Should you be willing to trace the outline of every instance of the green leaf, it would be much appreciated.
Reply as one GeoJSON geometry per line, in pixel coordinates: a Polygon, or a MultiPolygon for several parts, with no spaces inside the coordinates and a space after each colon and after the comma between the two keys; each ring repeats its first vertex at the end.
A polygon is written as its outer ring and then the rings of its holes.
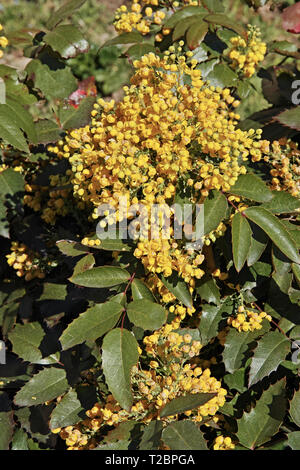
{"type": "Polygon", "coordinates": [[[273,371],[277,370],[280,364],[286,357],[290,349],[290,341],[283,334],[278,331],[270,331],[263,336],[260,340],[252,358],[250,367],[249,378],[249,387],[253,385],[268,375],[273,371]]]}
{"type": "Polygon", "coordinates": [[[9,445],[11,441],[13,433],[14,426],[13,415],[12,417],[12,412],[0,412],[0,449],[1,451],[5,450],[9,450],[9,445]]]}
{"type": "Polygon", "coordinates": [[[292,270],[297,282],[300,288],[300,265],[298,264],[292,263],[292,270]]]}
{"type": "MultiPolygon", "coordinates": [[[[173,43],[185,35],[188,29],[191,25],[195,24],[199,25],[199,22],[201,25],[201,21],[206,14],[202,13],[203,14],[190,16],[177,23],[175,27],[172,36],[173,43]]],[[[206,23],[203,24],[207,25],[206,23]]]]}
{"type": "Polygon", "coordinates": [[[255,406],[249,413],[245,412],[240,420],[238,420],[238,429],[237,436],[241,445],[252,450],[269,441],[277,432],[283,420],[286,409],[286,404],[284,386],[284,380],[282,380],[271,386],[268,390],[264,391],[260,399],[257,401],[255,406]]]}
{"type": "Polygon", "coordinates": [[[288,433],[287,437],[288,439],[288,444],[291,448],[293,450],[300,450],[300,431],[294,431],[296,432],[292,432],[288,433]]]}
{"type": "Polygon", "coordinates": [[[155,450],[159,448],[160,446],[161,440],[161,436],[163,428],[162,422],[157,420],[152,420],[149,424],[145,426],[141,439],[141,441],[139,445],[139,449],[142,450],[155,450]]]}
{"type": "Polygon", "coordinates": [[[71,388],[68,392],[56,406],[53,411],[51,415],[50,425],[50,429],[56,429],[62,427],[71,426],[76,424],[83,419],[79,415],[83,410],[83,409],[77,395],[76,391],[71,388]]]}
{"type": "Polygon", "coordinates": [[[218,328],[219,324],[222,319],[222,310],[220,307],[216,307],[211,305],[203,305],[202,310],[200,322],[199,329],[201,340],[201,344],[204,345],[208,343],[211,339],[217,336],[218,332],[218,328]]]}
{"type": "Polygon", "coordinates": [[[156,301],[154,296],[151,291],[146,285],[144,282],[138,279],[134,279],[131,285],[131,288],[133,300],[146,299],[150,301],[154,302],[156,301]]]}
{"type": "Polygon", "coordinates": [[[205,9],[197,6],[187,6],[189,7],[185,7],[180,10],[176,12],[169,18],[167,20],[164,24],[164,28],[169,28],[171,29],[175,27],[178,23],[183,21],[186,18],[197,15],[202,14],[206,14],[207,12],[205,9]]]}
{"type": "Polygon", "coordinates": [[[261,228],[257,225],[250,221],[250,224],[252,231],[251,241],[247,258],[247,264],[249,267],[255,264],[260,258],[266,247],[268,243],[269,238],[261,228]]]}
{"type": "Polygon", "coordinates": [[[15,404],[19,406],[28,406],[37,405],[52,400],[58,396],[62,395],[69,387],[65,370],[52,367],[42,370],[31,378],[17,393],[15,396],[15,404]]]}
{"type": "Polygon", "coordinates": [[[18,119],[13,114],[10,108],[5,104],[0,104],[0,136],[2,140],[6,143],[11,145],[17,149],[25,152],[29,152],[28,146],[24,136],[20,128],[18,119]]]}
{"type": "MultiPolygon", "coordinates": [[[[93,450],[97,450],[102,451],[100,450],[107,451],[124,450],[128,450],[129,444],[130,446],[130,441],[122,440],[117,441],[119,442],[114,442],[98,446],[93,450]]],[[[105,457],[108,458],[113,458],[111,457],[105,457]]]]}
{"type": "Polygon", "coordinates": [[[167,313],[165,309],[160,305],[149,300],[144,298],[145,299],[134,300],[133,302],[129,303],[126,309],[129,319],[133,324],[146,330],[156,330],[160,328],[166,321],[167,317],[167,313]]]}
{"type": "Polygon", "coordinates": [[[12,344],[12,348],[13,352],[26,361],[34,363],[39,363],[42,358],[42,354],[39,347],[45,335],[44,331],[39,322],[33,322],[22,325],[18,323],[13,330],[9,333],[8,337],[12,344]]]}
{"type": "Polygon", "coordinates": [[[120,251],[125,252],[131,251],[131,247],[122,240],[120,239],[112,239],[106,238],[108,239],[101,239],[101,244],[98,246],[94,246],[94,248],[103,250],[108,251],[120,251]]]}
{"type": "Polygon", "coordinates": [[[186,36],[187,43],[189,48],[193,50],[203,41],[208,31],[208,27],[207,23],[203,22],[199,19],[196,23],[192,24],[188,29],[186,36]]]}
{"type": "Polygon", "coordinates": [[[47,99],[63,99],[68,98],[71,93],[77,89],[77,82],[71,71],[71,69],[67,67],[63,68],[58,68],[55,70],[50,69],[47,64],[44,64],[36,59],[30,61],[25,70],[29,77],[33,79],[35,88],[39,89],[44,94],[47,99]]]}
{"type": "Polygon", "coordinates": [[[73,275],[74,276],[75,276],[92,268],[95,264],[95,259],[93,255],[91,254],[87,254],[87,255],[80,259],[76,264],[74,268],[73,275]]]}
{"type": "Polygon", "coordinates": [[[257,330],[244,332],[240,332],[232,327],[226,336],[223,354],[223,359],[226,370],[230,373],[233,373],[238,370],[244,365],[246,361],[249,356],[249,350],[251,346],[254,346],[254,341],[260,336],[264,333],[264,330],[257,330]]]}
{"type": "Polygon", "coordinates": [[[0,207],[0,236],[5,238],[9,238],[9,222],[7,218],[7,207],[6,209],[5,205],[1,204],[0,207]]]}
{"type": "Polygon", "coordinates": [[[49,119],[39,119],[35,124],[35,129],[37,137],[37,143],[41,143],[46,144],[54,142],[57,142],[60,138],[62,130],[60,128],[57,123],[49,119]]]}
{"type": "Polygon", "coordinates": [[[59,284],[45,282],[43,285],[43,291],[39,298],[40,301],[47,300],[65,300],[65,299],[67,295],[67,288],[66,284],[57,283],[59,284]]]}
{"type": "Polygon", "coordinates": [[[232,240],[233,258],[235,267],[238,272],[240,272],[244,265],[246,261],[249,251],[251,240],[251,229],[246,217],[239,212],[234,215],[232,222],[232,240]]]}
{"type": "Polygon", "coordinates": [[[275,246],[273,246],[272,251],[272,262],[274,269],[272,276],[275,281],[283,293],[289,294],[288,293],[292,283],[293,276],[291,272],[292,264],[288,258],[275,246]]]}
{"type": "Polygon", "coordinates": [[[220,223],[225,219],[228,207],[227,200],[225,196],[219,191],[214,190],[209,193],[209,196],[205,199],[204,204],[204,235],[206,235],[217,228],[220,223]]]}
{"type": "Polygon", "coordinates": [[[263,204],[262,208],[263,207],[267,209],[273,213],[276,214],[288,213],[293,212],[300,208],[300,199],[292,196],[292,195],[286,192],[280,191],[273,191],[273,198],[268,202],[263,204]]]}
{"type": "Polygon", "coordinates": [[[160,413],[161,417],[171,416],[182,413],[186,411],[195,409],[203,405],[209,401],[216,396],[216,393],[199,393],[195,394],[189,394],[172,400],[164,406],[160,413]]]}
{"type": "Polygon", "coordinates": [[[55,12],[53,14],[47,22],[46,27],[51,30],[52,29],[59,23],[70,16],[79,8],[84,4],[86,0],[71,0],[66,2],[55,12]]]}
{"type": "Polygon", "coordinates": [[[137,364],[139,357],[138,348],[138,344],[135,338],[128,330],[117,328],[107,334],[103,340],[102,353],[102,365],[107,385],[109,389],[122,408],[129,410],[133,402],[130,376],[132,367],[137,364]]]}
{"type": "Polygon", "coordinates": [[[296,391],[290,403],[290,408],[289,413],[294,423],[299,427],[300,427],[300,390],[299,390],[297,391],[296,391]]]}
{"type": "Polygon", "coordinates": [[[247,82],[243,80],[241,81],[239,81],[237,88],[237,92],[239,96],[242,100],[244,100],[248,97],[252,90],[251,85],[247,82]]]}
{"type": "Polygon", "coordinates": [[[156,50],[155,47],[150,43],[138,43],[140,44],[135,44],[130,47],[124,54],[132,60],[139,60],[142,56],[147,54],[151,52],[155,54],[156,50]]]}
{"type": "Polygon", "coordinates": [[[32,143],[37,143],[37,138],[35,126],[31,114],[18,102],[17,102],[15,98],[7,98],[6,105],[0,105],[1,106],[8,106],[5,108],[1,108],[8,112],[11,116],[15,118],[19,126],[27,135],[28,140],[32,143]]]}
{"type": "Polygon", "coordinates": [[[125,33],[121,34],[114,38],[105,42],[102,48],[105,47],[115,45],[133,44],[142,42],[143,41],[143,37],[140,33],[136,32],[127,32],[129,33],[125,33]]]}
{"type": "Polygon", "coordinates": [[[28,441],[27,443],[28,438],[27,433],[23,430],[18,428],[14,434],[12,442],[12,446],[11,450],[29,450],[28,445],[28,441]]]}
{"type": "Polygon", "coordinates": [[[71,25],[62,25],[58,26],[50,32],[43,36],[43,40],[46,44],[50,45],[53,50],[58,52],[61,56],[66,59],[75,57],[81,53],[87,52],[89,48],[89,44],[82,34],[78,29],[71,25]]]}
{"type": "Polygon", "coordinates": [[[259,177],[251,173],[247,173],[246,175],[240,175],[235,185],[231,187],[228,191],[231,194],[244,197],[250,200],[258,202],[266,202],[270,201],[273,197],[273,193],[259,177]]]}
{"type": "Polygon", "coordinates": [[[187,285],[178,275],[174,270],[172,275],[166,278],[163,276],[159,276],[161,281],[170,292],[181,302],[187,307],[190,308],[192,307],[192,297],[190,293],[189,289],[187,285]]]}
{"type": "Polygon", "coordinates": [[[89,247],[87,247],[75,241],[67,240],[60,240],[56,242],[57,246],[62,253],[68,256],[72,256],[74,257],[82,255],[89,252],[89,247]]]}
{"type": "Polygon", "coordinates": [[[24,179],[21,173],[17,172],[12,169],[7,169],[0,173],[0,197],[2,198],[6,196],[13,196],[18,193],[24,193],[24,179]]]}
{"type": "Polygon", "coordinates": [[[81,286],[93,288],[102,288],[115,286],[124,283],[128,282],[130,278],[130,274],[124,269],[119,267],[109,266],[104,266],[100,267],[97,267],[71,277],[70,280],[73,283],[81,286]]]}
{"type": "Polygon", "coordinates": [[[233,373],[226,374],[223,378],[224,382],[229,388],[230,390],[234,389],[241,393],[245,392],[248,389],[245,385],[245,376],[246,370],[245,368],[242,368],[238,369],[233,373]]]}
{"type": "Polygon", "coordinates": [[[175,422],[169,425],[163,430],[162,434],[162,438],[165,444],[172,450],[208,450],[207,447],[206,442],[202,434],[194,423],[188,420],[181,421],[175,422]]]}
{"type": "Polygon", "coordinates": [[[199,281],[199,285],[197,285],[196,290],[196,291],[199,295],[202,301],[204,300],[209,303],[214,303],[215,305],[219,305],[220,303],[220,293],[215,281],[211,276],[205,276],[199,281]]]}
{"type": "Polygon", "coordinates": [[[230,18],[225,15],[221,14],[213,14],[205,17],[205,21],[216,25],[220,25],[226,28],[230,29],[234,31],[241,36],[245,37],[246,36],[246,32],[242,26],[236,22],[231,20],[230,18]]]}
{"type": "Polygon", "coordinates": [[[208,83],[212,86],[225,88],[226,87],[230,87],[235,86],[238,79],[237,75],[230,67],[225,64],[216,64],[212,70],[206,75],[206,80],[210,82],[208,83]]]}
{"type": "Polygon", "coordinates": [[[95,97],[89,96],[82,100],[77,108],[72,107],[64,108],[60,108],[59,112],[59,116],[63,129],[66,130],[83,127],[89,123],[91,119],[91,111],[93,110],[93,106],[95,102],[95,97]]]}
{"type": "Polygon", "coordinates": [[[279,122],[283,125],[296,130],[300,132],[300,106],[297,106],[290,109],[288,109],[277,115],[273,118],[274,120],[279,122]]]}
{"type": "Polygon", "coordinates": [[[276,246],[289,258],[299,264],[300,263],[300,259],[296,245],[296,244],[282,222],[275,216],[270,212],[262,207],[250,207],[244,211],[244,215],[251,220],[264,230],[264,231],[271,239],[276,246]]]}
{"type": "Polygon", "coordinates": [[[104,334],[115,326],[124,308],[121,304],[110,300],[109,302],[95,305],[96,306],[90,308],[85,312],[79,315],[64,331],[60,338],[60,340],[63,350],[68,349],[87,340],[94,341],[104,335],[104,334]]]}
{"type": "Polygon", "coordinates": [[[202,0],[202,5],[207,8],[210,12],[215,13],[222,13],[224,12],[224,8],[223,4],[224,3],[219,0],[202,0]]]}

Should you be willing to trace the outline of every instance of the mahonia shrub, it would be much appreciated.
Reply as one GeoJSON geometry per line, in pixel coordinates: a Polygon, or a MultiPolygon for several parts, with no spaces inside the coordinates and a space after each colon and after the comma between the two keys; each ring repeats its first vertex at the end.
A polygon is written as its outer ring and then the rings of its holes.
{"type": "MultiPolygon", "coordinates": [[[[88,41],[71,17],[84,2],[71,0],[53,12],[41,31],[1,32],[0,43],[3,62],[0,66],[4,97],[0,105],[1,184],[0,233],[2,244],[0,295],[0,318],[2,338],[0,345],[0,449],[139,450],[181,450],[300,449],[299,333],[300,293],[299,217],[300,193],[299,110],[292,97],[297,82],[299,53],[290,26],[282,31],[282,42],[271,38],[250,19],[261,18],[261,2],[246,2],[252,16],[244,26],[220,0],[189,1],[135,0],[119,6],[112,21],[116,36],[99,45],[102,59],[110,51],[118,62],[112,82],[120,87],[117,97],[98,96],[94,78],[75,70],[89,49],[88,41]],[[5,51],[21,51],[28,60],[23,72],[5,64],[5,51]],[[256,95],[273,105],[249,116],[244,113],[256,95]],[[271,97],[270,81],[281,96],[271,97]],[[128,83],[124,84],[122,60],[128,83]]],[[[274,5],[275,13],[280,16],[283,8],[274,5]]]]}

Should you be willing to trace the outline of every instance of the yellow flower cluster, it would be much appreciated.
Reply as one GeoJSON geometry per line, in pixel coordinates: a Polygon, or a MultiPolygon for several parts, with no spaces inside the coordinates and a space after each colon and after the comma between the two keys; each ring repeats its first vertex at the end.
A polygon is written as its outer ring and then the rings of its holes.
{"type": "Polygon", "coordinates": [[[215,440],[215,442],[213,448],[215,450],[232,450],[236,447],[235,446],[230,437],[218,436],[215,440]]]}
{"type": "MultiPolygon", "coordinates": [[[[118,210],[120,197],[126,197],[128,207],[143,205],[146,215],[150,214],[153,203],[165,207],[174,203],[178,185],[189,195],[191,203],[202,203],[212,189],[227,191],[236,181],[239,175],[246,173],[246,168],[240,163],[250,158],[255,161],[261,160],[266,144],[260,138],[259,132],[241,130],[236,127],[239,117],[233,110],[238,103],[231,97],[229,89],[211,87],[201,80],[201,72],[196,67],[197,61],[191,58],[192,53],[183,54],[172,45],[162,58],[150,53],[134,62],[135,72],[132,78],[130,87],[124,87],[125,97],[118,103],[99,99],[92,112],[92,122],[90,126],[73,130],[51,150],[61,157],[68,158],[72,168],[71,180],[75,196],[83,206],[90,204],[95,208],[91,218],[96,220],[99,216],[97,210],[100,205],[107,204],[116,209],[115,214],[108,213],[100,222],[101,228],[120,222],[126,218],[130,221],[135,215],[128,210],[125,214],[118,210]]],[[[149,223],[141,234],[134,255],[141,259],[148,272],[170,276],[174,269],[193,287],[195,279],[200,279],[204,272],[199,267],[202,261],[187,250],[184,240],[174,240],[171,226],[170,239],[165,240],[161,231],[157,240],[152,239],[149,223]]],[[[221,225],[216,231],[220,234],[224,232],[225,227],[221,225]]],[[[216,237],[212,234],[207,239],[213,241],[216,237]]],[[[140,220],[132,222],[138,226],[140,220]]]]}
{"type": "Polygon", "coordinates": [[[258,312],[251,310],[245,309],[244,305],[238,306],[238,313],[236,317],[232,317],[228,318],[228,324],[235,328],[240,332],[245,331],[243,332],[258,330],[262,328],[262,323],[263,319],[270,321],[272,320],[272,317],[265,312],[264,311],[258,312]]]}
{"type": "Polygon", "coordinates": [[[193,252],[185,254],[181,249],[178,249],[177,243],[162,239],[155,239],[138,242],[137,247],[134,252],[134,256],[141,260],[147,272],[156,273],[161,273],[166,277],[170,276],[173,270],[178,272],[183,279],[193,287],[195,284],[195,279],[200,279],[204,275],[204,271],[198,267],[204,260],[204,255],[197,255],[193,252]]]}
{"type": "Polygon", "coordinates": [[[276,141],[272,143],[272,152],[270,157],[264,157],[265,161],[269,162],[273,167],[270,171],[272,178],[271,185],[271,189],[278,191],[286,191],[296,197],[300,197],[300,152],[298,149],[296,144],[290,141],[288,142],[284,139],[278,142],[276,141]]]}
{"type": "MultiPolygon", "coordinates": [[[[8,46],[8,41],[6,37],[2,35],[1,37],[0,35],[0,47],[4,49],[8,46]]],[[[4,51],[0,50],[0,58],[4,57],[3,56],[3,52],[4,51]]],[[[0,33],[3,29],[3,27],[0,23],[0,33]]]]}
{"type": "Polygon", "coordinates": [[[192,0],[175,1],[153,0],[133,0],[129,9],[126,5],[123,5],[116,10],[114,24],[115,29],[119,33],[131,32],[135,30],[144,35],[148,34],[152,26],[161,25],[166,16],[166,10],[172,8],[182,7],[190,5],[198,5],[198,1],[192,0]]]}
{"type": "Polygon", "coordinates": [[[230,39],[231,47],[225,51],[225,53],[231,61],[231,66],[233,69],[241,71],[244,76],[250,78],[254,73],[259,63],[263,61],[267,48],[266,44],[260,40],[261,33],[258,28],[248,25],[249,28],[247,40],[239,36],[235,36],[230,39]]]}
{"type": "Polygon", "coordinates": [[[162,410],[168,402],[187,393],[212,393],[216,395],[204,404],[194,409],[182,413],[180,417],[187,417],[196,422],[202,422],[204,417],[212,417],[216,421],[216,414],[225,401],[226,390],[221,387],[221,383],[212,376],[208,367],[204,370],[195,363],[191,363],[192,358],[196,360],[201,349],[200,341],[193,340],[189,333],[180,334],[175,331],[180,326],[180,317],[171,323],[167,324],[151,335],[144,338],[145,350],[150,359],[148,371],[134,365],[131,375],[131,380],[134,403],[130,410],[123,409],[111,394],[106,399],[105,403],[96,403],[91,409],[86,412],[87,418],[75,426],[70,426],[53,430],[54,434],[59,432],[70,450],[81,449],[93,449],[103,437],[101,428],[106,425],[115,426],[122,422],[130,420],[147,424],[153,420],[161,420],[165,424],[178,419],[178,415],[164,417],[160,416],[162,410]]]}
{"type": "Polygon", "coordinates": [[[8,265],[13,267],[16,271],[17,276],[21,277],[25,276],[25,280],[29,281],[35,278],[44,279],[45,275],[41,269],[40,265],[40,261],[37,254],[36,254],[25,245],[21,243],[17,242],[12,242],[11,247],[11,252],[6,256],[8,265]]]}
{"type": "Polygon", "coordinates": [[[72,194],[72,189],[68,188],[69,180],[69,176],[57,175],[50,175],[50,186],[38,186],[34,184],[26,184],[25,189],[27,193],[24,197],[24,203],[36,212],[42,211],[41,218],[47,223],[53,225],[55,224],[57,216],[66,216],[71,208],[69,199],[72,194]]]}

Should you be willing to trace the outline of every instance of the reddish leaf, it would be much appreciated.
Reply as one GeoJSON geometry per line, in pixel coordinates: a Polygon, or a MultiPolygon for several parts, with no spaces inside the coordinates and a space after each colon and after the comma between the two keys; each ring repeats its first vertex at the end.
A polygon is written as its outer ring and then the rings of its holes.
{"type": "Polygon", "coordinates": [[[284,9],[282,15],[282,24],[284,29],[290,32],[295,33],[300,33],[300,2],[297,2],[297,3],[284,9]]]}
{"type": "Polygon", "coordinates": [[[97,96],[97,89],[95,83],[95,78],[96,77],[92,76],[84,80],[79,82],[78,85],[78,89],[76,90],[69,96],[68,103],[69,104],[75,108],[78,108],[79,105],[82,99],[83,99],[87,96],[97,96]]]}

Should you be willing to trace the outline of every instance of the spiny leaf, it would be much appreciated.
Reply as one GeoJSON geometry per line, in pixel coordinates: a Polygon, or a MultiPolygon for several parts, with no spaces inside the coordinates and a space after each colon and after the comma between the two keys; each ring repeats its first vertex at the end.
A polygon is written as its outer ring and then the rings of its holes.
{"type": "Polygon", "coordinates": [[[55,11],[48,21],[46,25],[48,29],[52,29],[59,23],[70,16],[79,8],[84,4],[86,0],[71,0],[66,2],[56,11],[55,11]]]}
{"type": "Polygon", "coordinates": [[[10,410],[9,412],[0,412],[0,449],[1,451],[5,450],[9,450],[9,445],[11,441],[13,434],[14,425],[13,414],[10,410]]]}
{"type": "Polygon", "coordinates": [[[188,30],[186,36],[187,43],[190,49],[195,49],[204,39],[208,31],[208,27],[207,23],[199,21],[197,21],[197,22],[191,25],[188,30]]]}
{"type": "Polygon", "coordinates": [[[273,213],[276,214],[288,213],[293,212],[300,208],[300,199],[292,196],[292,195],[286,192],[280,191],[273,191],[273,198],[268,202],[264,203],[262,207],[266,208],[273,213]]]}
{"type": "Polygon", "coordinates": [[[297,391],[296,391],[290,403],[290,408],[289,413],[294,423],[299,427],[300,427],[300,390],[299,390],[297,391]]]}
{"type": "Polygon", "coordinates": [[[87,52],[89,48],[89,44],[82,34],[78,29],[71,25],[62,25],[57,27],[43,37],[43,41],[47,44],[51,46],[53,50],[58,52],[61,56],[66,59],[75,57],[81,53],[87,52]]]}
{"type": "Polygon", "coordinates": [[[169,425],[163,430],[162,434],[162,438],[165,444],[172,450],[208,450],[203,435],[199,430],[197,426],[193,422],[186,420],[175,422],[169,425]]]}
{"type": "Polygon", "coordinates": [[[207,11],[203,8],[196,6],[188,6],[174,13],[164,24],[164,28],[171,28],[171,29],[175,27],[177,23],[181,22],[186,18],[200,14],[207,14],[207,11]]]}
{"type": "Polygon", "coordinates": [[[283,334],[277,331],[268,332],[259,342],[251,362],[249,376],[249,387],[253,385],[277,369],[282,361],[284,360],[290,349],[290,341],[283,334]]]}
{"type": "Polygon", "coordinates": [[[264,231],[271,239],[276,246],[289,258],[299,264],[300,264],[300,259],[296,245],[296,244],[290,234],[287,230],[282,222],[275,216],[270,212],[262,207],[250,207],[244,211],[244,215],[251,220],[264,230],[264,231]]]}
{"type": "Polygon", "coordinates": [[[235,185],[231,187],[228,191],[231,194],[244,197],[250,200],[258,202],[267,202],[272,200],[273,196],[272,192],[260,178],[252,173],[248,173],[245,175],[240,175],[235,185]]]}
{"type": "Polygon", "coordinates": [[[71,389],[62,399],[56,406],[53,411],[51,415],[50,425],[50,429],[54,429],[74,425],[83,419],[78,415],[83,409],[80,402],[78,398],[75,390],[71,389]]]}
{"type": "Polygon", "coordinates": [[[124,308],[120,303],[109,301],[110,302],[95,305],[83,313],[68,326],[61,336],[60,340],[63,350],[69,349],[77,344],[80,344],[87,340],[93,341],[102,336],[115,326],[124,308]]]}
{"type": "Polygon", "coordinates": [[[234,216],[232,222],[232,240],[233,258],[235,266],[237,271],[240,272],[244,265],[246,261],[248,255],[251,242],[251,229],[249,224],[246,218],[238,211],[234,216]]]}
{"type": "Polygon", "coordinates": [[[192,410],[199,407],[203,405],[209,401],[216,396],[216,393],[198,393],[196,394],[188,394],[184,396],[171,400],[170,402],[166,404],[160,413],[160,417],[164,417],[179,414],[189,410],[192,410]]]}
{"type": "Polygon", "coordinates": [[[277,432],[283,420],[286,409],[286,404],[284,386],[284,379],[270,386],[270,388],[264,392],[259,400],[257,401],[255,406],[249,413],[245,412],[240,420],[238,420],[238,430],[237,434],[240,444],[249,449],[254,449],[269,441],[277,432]]]}
{"type": "Polygon", "coordinates": [[[265,330],[265,328],[262,330],[257,330],[244,332],[240,332],[234,328],[231,328],[226,336],[226,340],[224,345],[223,358],[226,370],[230,373],[233,373],[241,368],[245,363],[247,359],[248,355],[249,345],[253,344],[256,338],[263,334],[265,330]]]}
{"type": "Polygon", "coordinates": [[[160,279],[167,289],[181,302],[187,307],[190,308],[192,307],[192,297],[190,293],[187,285],[178,275],[174,270],[172,275],[168,277],[160,276],[160,279]]]}
{"type": "Polygon", "coordinates": [[[209,196],[205,199],[204,204],[204,235],[206,235],[217,228],[219,224],[223,221],[226,216],[228,206],[226,198],[220,191],[214,190],[209,193],[209,196]]]}
{"type": "Polygon", "coordinates": [[[209,303],[214,303],[215,305],[219,305],[220,301],[220,293],[215,281],[211,276],[206,276],[202,278],[197,287],[196,290],[202,300],[204,300],[209,303]]]}
{"type": "Polygon", "coordinates": [[[53,367],[42,370],[31,378],[17,393],[14,400],[16,405],[21,406],[28,406],[37,405],[53,399],[63,394],[68,389],[69,385],[66,376],[66,370],[60,369],[53,367]]]}
{"type": "Polygon", "coordinates": [[[229,29],[231,29],[241,36],[245,37],[246,36],[246,32],[243,27],[225,15],[221,14],[213,14],[205,17],[205,21],[206,21],[213,24],[220,25],[229,29]]]}
{"type": "Polygon", "coordinates": [[[300,106],[297,106],[286,110],[274,117],[274,120],[278,121],[281,124],[290,128],[300,131],[300,106]]]}
{"type": "Polygon", "coordinates": [[[33,322],[22,325],[18,323],[13,330],[9,333],[8,337],[12,344],[13,352],[26,361],[34,363],[38,363],[42,358],[42,354],[39,348],[41,342],[45,335],[44,330],[38,322],[33,322]]]}

